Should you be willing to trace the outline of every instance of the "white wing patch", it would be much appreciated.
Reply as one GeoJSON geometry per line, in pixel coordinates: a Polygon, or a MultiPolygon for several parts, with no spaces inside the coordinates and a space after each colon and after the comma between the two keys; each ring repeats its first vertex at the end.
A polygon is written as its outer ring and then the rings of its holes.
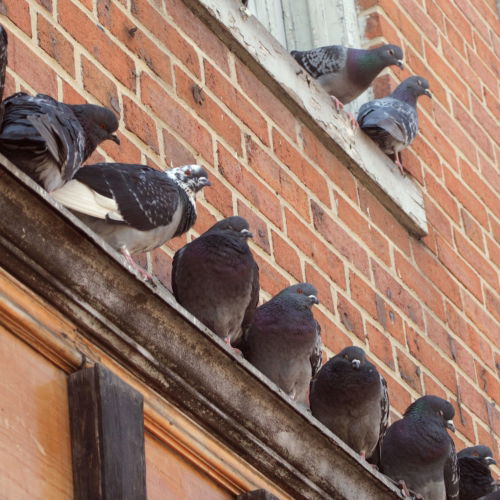
{"type": "Polygon", "coordinates": [[[124,220],[119,211],[117,204],[115,200],[101,195],[96,192],[77,180],[72,179],[62,187],[52,192],[51,195],[59,202],[69,209],[74,210],[80,213],[101,219],[105,219],[109,218],[113,220],[120,221],[124,220]]]}

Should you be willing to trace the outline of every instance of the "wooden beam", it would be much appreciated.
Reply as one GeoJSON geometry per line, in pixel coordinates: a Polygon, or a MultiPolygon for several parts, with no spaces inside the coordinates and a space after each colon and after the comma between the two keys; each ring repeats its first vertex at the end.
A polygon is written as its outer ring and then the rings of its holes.
{"type": "Polygon", "coordinates": [[[97,500],[112,499],[137,500],[146,499],[143,400],[142,395],[101,365],[97,364],[93,367],[82,369],[69,376],[68,385],[73,462],[74,496],[76,500],[97,500]]]}

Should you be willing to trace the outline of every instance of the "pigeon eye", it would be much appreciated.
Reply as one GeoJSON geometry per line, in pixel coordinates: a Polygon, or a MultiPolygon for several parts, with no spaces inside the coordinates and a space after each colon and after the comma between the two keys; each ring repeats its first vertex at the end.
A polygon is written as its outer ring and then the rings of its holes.
{"type": "Polygon", "coordinates": [[[346,353],[343,357],[346,359],[349,359],[349,357],[346,353]]]}
{"type": "Polygon", "coordinates": [[[473,452],[473,456],[478,457],[479,457],[479,453],[477,452],[473,452]]]}
{"type": "Polygon", "coordinates": [[[184,174],[189,177],[190,177],[192,173],[191,170],[187,169],[188,170],[185,170],[184,174]]]}
{"type": "Polygon", "coordinates": [[[423,81],[419,80],[417,82],[419,86],[422,86],[422,82],[423,81]]]}
{"type": "Polygon", "coordinates": [[[390,49],[388,52],[390,56],[394,56],[394,50],[390,49]]]}
{"type": "Polygon", "coordinates": [[[444,414],[442,410],[439,410],[438,414],[442,417],[444,417],[444,414]]]}
{"type": "Polygon", "coordinates": [[[297,291],[298,294],[302,294],[303,292],[304,291],[300,288],[298,288],[297,291]]]}

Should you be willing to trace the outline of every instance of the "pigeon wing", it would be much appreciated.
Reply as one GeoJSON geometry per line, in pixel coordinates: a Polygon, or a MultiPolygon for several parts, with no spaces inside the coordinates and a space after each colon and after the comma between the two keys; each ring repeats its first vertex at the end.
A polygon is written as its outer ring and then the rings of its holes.
{"type": "Polygon", "coordinates": [[[334,45],[333,46],[323,47],[306,51],[292,51],[291,54],[302,67],[315,79],[323,75],[342,71],[345,66],[346,58],[346,47],[334,45]]]}
{"type": "Polygon", "coordinates": [[[316,324],[316,340],[310,357],[310,361],[312,370],[312,378],[317,374],[321,367],[322,361],[323,346],[321,336],[321,327],[318,321],[314,320],[316,324]]]}
{"type": "Polygon", "coordinates": [[[451,446],[449,454],[444,466],[444,479],[446,491],[446,496],[447,500],[457,500],[459,497],[459,472],[458,461],[454,443],[450,436],[449,438],[451,446]]]}

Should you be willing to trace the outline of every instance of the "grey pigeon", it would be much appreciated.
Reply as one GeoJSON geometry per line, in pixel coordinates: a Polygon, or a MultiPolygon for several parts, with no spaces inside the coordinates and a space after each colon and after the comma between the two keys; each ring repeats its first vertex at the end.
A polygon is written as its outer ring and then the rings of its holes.
{"type": "Polygon", "coordinates": [[[469,447],[462,450],[457,454],[460,475],[459,500],[475,500],[496,490],[496,484],[492,476],[489,466],[496,463],[490,448],[482,444],[477,446],[469,447]]]}
{"type": "Polygon", "coordinates": [[[247,334],[242,348],[245,358],[295,400],[304,406],[308,406],[308,390],[312,376],[318,371],[321,365],[322,346],[319,323],[315,320],[311,309],[313,305],[319,303],[316,290],[310,283],[299,283],[284,289],[269,301],[259,307],[255,313],[254,320],[247,334]]]}
{"type": "Polygon", "coordinates": [[[248,237],[252,237],[248,223],[243,217],[231,216],[218,222],[199,237],[178,250],[173,258],[172,279],[172,288],[177,301],[220,337],[236,347],[252,321],[257,306],[259,295],[259,270],[247,242],[248,237]]]}
{"type": "Polygon", "coordinates": [[[341,439],[364,458],[371,457],[374,453],[387,428],[389,413],[389,401],[386,381],[378,372],[375,366],[367,360],[364,350],[355,346],[351,346],[344,349],[326,362],[314,378],[311,384],[310,403],[312,414],[341,439]]]}
{"type": "Polygon", "coordinates": [[[146,278],[150,277],[142,268],[138,268],[130,255],[153,250],[172,238],[188,231],[196,221],[196,193],[210,184],[206,170],[198,165],[188,165],[171,169],[165,172],[159,171],[144,165],[113,163],[101,163],[86,166],[79,170],[73,179],[51,194],[55,199],[73,211],[109,244],[124,255],[131,266],[135,268],[146,278]]]}
{"type": "Polygon", "coordinates": [[[391,65],[396,65],[402,68],[403,51],[399,46],[387,44],[377,48],[367,50],[363,49],[348,48],[344,46],[336,45],[322,47],[306,51],[292,51],[291,54],[296,60],[313,78],[317,80],[332,97],[338,109],[356,98],[369,87],[371,83],[384,68],[391,65]]]}
{"type": "Polygon", "coordinates": [[[91,104],[67,105],[43,94],[32,96],[22,93],[15,93],[3,102],[4,114],[0,132],[0,152],[47,190],[52,191],[61,187],[73,177],[82,164],[102,141],[109,139],[119,144],[119,139],[114,133],[118,127],[118,121],[114,113],[107,108],[91,104]]]}
{"type": "Polygon", "coordinates": [[[5,80],[7,63],[8,53],[7,55],[8,42],[8,38],[7,33],[4,27],[0,24],[0,126],[1,126],[3,115],[3,103],[2,103],[5,84],[5,80]]]}
{"type": "Polygon", "coordinates": [[[457,458],[453,441],[446,431],[447,428],[455,430],[452,420],[454,416],[454,408],[450,403],[439,397],[431,395],[427,395],[418,399],[408,407],[402,419],[395,422],[389,427],[384,437],[381,450],[381,471],[395,481],[403,481],[406,487],[421,495],[427,500],[444,500],[458,499],[459,480],[457,458]]]}
{"type": "Polygon", "coordinates": [[[395,162],[403,175],[403,168],[399,156],[399,152],[407,147],[415,138],[418,131],[418,118],[416,108],[418,96],[425,95],[431,98],[428,81],[424,78],[419,76],[412,76],[403,81],[389,96],[371,101],[362,105],[358,114],[358,121],[361,128],[381,149],[385,154],[395,154],[395,162]]]}

